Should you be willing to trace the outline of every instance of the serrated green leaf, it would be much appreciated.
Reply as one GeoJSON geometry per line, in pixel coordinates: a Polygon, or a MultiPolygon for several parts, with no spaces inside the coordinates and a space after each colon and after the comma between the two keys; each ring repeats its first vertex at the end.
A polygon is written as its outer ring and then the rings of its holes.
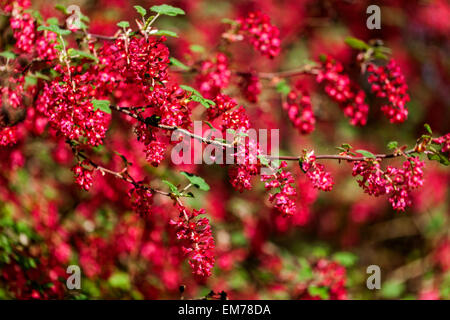
{"type": "Polygon", "coordinates": [[[202,94],[198,91],[192,87],[191,87],[187,85],[180,85],[180,89],[181,88],[186,91],[191,92],[195,95],[197,95],[199,97],[203,98],[202,94]]]}
{"type": "Polygon", "coordinates": [[[354,151],[364,156],[365,158],[376,159],[375,155],[372,153],[366,150],[358,150],[354,151]]]}
{"type": "Polygon", "coordinates": [[[129,27],[130,25],[128,21],[119,21],[121,22],[117,23],[117,26],[124,29],[129,27]]]}
{"type": "Polygon", "coordinates": [[[169,188],[171,192],[172,193],[178,196],[180,195],[180,192],[179,192],[177,187],[173,184],[170,182],[166,180],[162,180],[162,182],[166,184],[169,188]]]}
{"type": "Polygon", "coordinates": [[[190,70],[190,68],[177,59],[173,57],[172,58],[171,56],[170,61],[173,66],[176,66],[183,70],[190,70]]]}
{"type": "Polygon", "coordinates": [[[276,85],[276,91],[282,94],[287,95],[291,90],[290,86],[289,85],[286,81],[285,79],[281,79],[276,85]]]}
{"type": "Polygon", "coordinates": [[[95,56],[90,53],[83,51],[78,50],[71,48],[69,48],[67,52],[70,57],[74,58],[78,58],[78,57],[90,59],[95,61],[96,62],[100,61],[95,57],[95,56]]]}
{"type": "Polygon", "coordinates": [[[64,5],[58,4],[56,4],[55,7],[55,9],[61,12],[65,15],[69,14],[68,13],[67,9],[64,5]]]}
{"type": "Polygon", "coordinates": [[[151,34],[153,35],[166,36],[173,37],[177,38],[178,36],[175,32],[167,30],[159,30],[151,34]]]}
{"type": "Polygon", "coordinates": [[[163,15],[174,16],[180,15],[184,15],[185,13],[182,9],[165,4],[161,5],[153,6],[149,9],[152,11],[163,15]]]}
{"type": "Polygon", "coordinates": [[[111,114],[110,103],[108,100],[100,100],[94,99],[91,101],[93,106],[94,111],[98,110],[99,109],[104,112],[110,114],[111,114]]]}
{"type": "Polygon", "coordinates": [[[124,272],[114,272],[108,280],[108,282],[112,287],[117,288],[124,290],[129,290],[131,287],[130,279],[128,274],[124,272]]]}
{"type": "Polygon", "coordinates": [[[333,255],[333,260],[337,261],[338,262],[345,267],[350,267],[354,265],[357,262],[358,258],[356,255],[350,252],[338,252],[333,255]]]}
{"type": "Polygon", "coordinates": [[[47,18],[46,23],[50,25],[54,25],[59,26],[59,21],[56,17],[52,17],[48,19],[47,18]]]}
{"type": "Polygon", "coordinates": [[[56,25],[44,26],[42,26],[42,25],[37,28],[37,31],[43,31],[45,30],[56,33],[57,34],[60,36],[65,36],[71,34],[71,32],[72,31],[59,28],[60,27],[56,25]]]}
{"type": "Polygon", "coordinates": [[[190,49],[192,52],[201,53],[205,52],[205,50],[203,46],[196,44],[194,44],[190,46],[190,49]]]}
{"type": "Polygon", "coordinates": [[[13,52],[7,51],[2,51],[4,52],[0,52],[0,56],[2,56],[7,59],[15,59],[16,57],[16,56],[13,52]]]}
{"type": "Polygon", "coordinates": [[[134,7],[137,12],[143,17],[145,17],[146,13],[147,15],[147,10],[141,6],[137,5],[134,6],[134,7]]]}
{"type": "Polygon", "coordinates": [[[358,50],[366,50],[370,48],[370,46],[363,41],[353,37],[347,37],[344,42],[352,48],[358,50]]]}
{"type": "Polygon", "coordinates": [[[381,292],[381,295],[385,298],[390,299],[394,299],[399,297],[403,293],[405,289],[405,285],[402,283],[394,281],[388,281],[382,284],[381,292]]]}
{"type": "Polygon", "coordinates": [[[210,189],[210,187],[203,178],[195,175],[191,173],[185,172],[184,171],[180,173],[187,178],[191,184],[192,184],[199,189],[203,191],[209,191],[210,189]]]}
{"type": "Polygon", "coordinates": [[[325,287],[309,286],[308,289],[309,294],[312,296],[318,296],[322,299],[325,300],[329,299],[329,296],[328,289],[325,287]]]}
{"type": "Polygon", "coordinates": [[[396,141],[392,141],[387,144],[388,149],[393,150],[398,148],[398,142],[396,141]]]}

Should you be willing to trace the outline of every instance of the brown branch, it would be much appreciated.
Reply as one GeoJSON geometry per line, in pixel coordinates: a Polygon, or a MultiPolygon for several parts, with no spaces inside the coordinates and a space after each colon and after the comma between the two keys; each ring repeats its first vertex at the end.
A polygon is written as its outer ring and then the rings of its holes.
{"type": "MultiPolygon", "coordinates": [[[[198,140],[204,143],[219,146],[223,148],[234,148],[236,145],[221,142],[216,140],[212,140],[195,134],[185,129],[174,126],[170,126],[161,124],[157,124],[155,127],[167,130],[174,131],[178,131],[183,134],[190,137],[198,140]]],[[[359,161],[363,161],[368,159],[368,157],[360,156],[360,157],[344,155],[330,155],[326,154],[324,155],[317,155],[315,156],[317,160],[332,160],[359,161]]],[[[383,159],[394,158],[400,156],[404,156],[416,152],[416,148],[405,151],[397,152],[386,154],[375,154],[374,156],[378,159],[383,159]]],[[[129,108],[121,108],[117,106],[109,106],[114,110],[118,111],[134,118],[142,123],[146,123],[145,119],[141,115],[131,112],[129,108]]],[[[289,161],[298,161],[303,157],[299,156],[278,156],[264,155],[268,159],[273,159],[289,161]]]]}
{"type": "MultiPolygon", "coordinates": [[[[330,155],[324,154],[326,155],[315,155],[316,159],[329,160],[336,160],[357,161],[363,161],[369,159],[366,157],[358,157],[342,155],[330,155]]],[[[411,149],[401,153],[396,152],[388,154],[375,154],[374,156],[378,159],[383,159],[394,158],[399,156],[406,155],[416,152],[416,150],[415,149],[411,149]]],[[[297,161],[301,159],[303,157],[299,156],[282,156],[276,157],[268,156],[268,158],[281,160],[292,161],[297,161]]]]}

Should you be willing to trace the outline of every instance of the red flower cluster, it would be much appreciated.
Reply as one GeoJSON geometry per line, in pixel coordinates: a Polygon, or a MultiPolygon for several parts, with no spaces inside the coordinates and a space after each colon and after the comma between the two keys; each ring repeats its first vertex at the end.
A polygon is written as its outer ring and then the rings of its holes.
{"type": "Polygon", "coordinates": [[[321,190],[326,191],[331,191],[333,187],[334,183],[330,173],[325,171],[323,165],[316,162],[316,158],[313,151],[307,154],[301,163],[301,167],[311,181],[314,187],[321,190]]]}
{"type": "Polygon", "coordinates": [[[17,128],[15,127],[3,127],[5,128],[0,128],[0,146],[7,146],[12,145],[17,143],[17,128]]]}
{"type": "MultiPolygon", "coordinates": [[[[314,280],[309,285],[309,287],[324,288],[329,300],[346,300],[347,298],[346,280],[347,280],[345,267],[342,266],[336,262],[325,260],[327,259],[320,259],[313,268],[314,280]]],[[[316,295],[309,290],[303,293],[300,297],[301,300],[320,300],[324,298],[319,295],[316,295]]]]}
{"type": "Polygon", "coordinates": [[[77,184],[81,186],[84,190],[88,191],[92,185],[93,183],[93,170],[90,170],[85,167],[90,165],[88,161],[87,162],[86,160],[82,162],[73,167],[72,170],[75,176],[75,180],[77,184]]]}
{"type": "Polygon", "coordinates": [[[198,76],[196,77],[196,81],[198,85],[200,91],[203,96],[209,99],[213,99],[215,97],[220,93],[222,89],[226,88],[230,82],[231,72],[228,68],[228,58],[224,53],[218,52],[214,60],[207,60],[202,62],[198,76]]]}
{"type": "Polygon", "coordinates": [[[94,110],[91,100],[89,99],[89,95],[91,88],[91,84],[81,84],[80,80],[85,77],[80,75],[79,77],[73,77],[72,79],[77,86],[77,90],[72,88],[71,81],[67,75],[62,78],[67,82],[54,81],[45,85],[43,93],[39,97],[37,104],[37,109],[48,117],[51,125],[58,131],[68,139],[79,141],[81,138],[86,139],[85,143],[94,146],[101,144],[106,132],[110,118],[110,116],[101,110],[94,110]]]}
{"type": "Polygon", "coordinates": [[[293,124],[299,131],[302,134],[308,134],[315,130],[315,126],[316,120],[313,112],[311,103],[311,99],[309,95],[305,93],[300,94],[292,90],[287,97],[287,101],[283,105],[284,109],[286,109],[288,113],[289,118],[293,124]]]}
{"type": "Polygon", "coordinates": [[[213,268],[215,260],[213,252],[215,247],[214,240],[212,236],[211,227],[207,218],[195,219],[199,214],[205,214],[205,209],[191,211],[190,213],[185,207],[179,206],[180,216],[177,221],[173,220],[169,222],[177,228],[177,240],[183,240],[187,243],[182,247],[183,251],[186,255],[190,255],[189,263],[192,269],[194,274],[204,277],[211,275],[211,269],[213,268]]]}
{"type": "Polygon", "coordinates": [[[271,24],[269,16],[261,12],[251,12],[244,18],[237,19],[239,26],[239,32],[249,39],[250,43],[259,51],[270,58],[276,57],[279,53],[281,49],[280,46],[281,42],[279,36],[279,32],[278,28],[271,24]]]}
{"type": "Polygon", "coordinates": [[[295,201],[292,197],[296,195],[296,191],[291,184],[294,183],[294,179],[291,173],[282,170],[287,166],[287,162],[282,161],[278,169],[274,174],[268,175],[261,175],[261,180],[265,182],[265,188],[268,190],[276,189],[277,191],[269,196],[269,201],[274,204],[275,209],[282,213],[283,216],[292,216],[296,211],[296,206],[295,201]]]}
{"type": "Polygon", "coordinates": [[[441,151],[441,152],[446,153],[447,153],[450,158],[450,133],[447,134],[438,138],[433,139],[432,143],[438,144],[442,146],[441,151]]]}
{"type": "Polygon", "coordinates": [[[386,171],[381,170],[379,161],[358,161],[354,163],[352,176],[361,176],[363,179],[358,181],[359,185],[370,195],[378,196],[383,195],[388,195],[390,203],[395,210],[404,211],[406,207],[411,205],[411,190],[423,185],[423,170],[424,162],[420,161],[418,157],[412,157],[404,162],[401,169],[390,166],[386,167],[386,171]]]}
{"type": "Polygon", "coordinates": [[[258,102],[258,97],[261,91],[262,86],[258,76],[256,74],[252,73],[246,73],[241,76],[241,79],[239,85],[242,93],[246,99],[250,102],[254,103],[258,102]]]}
{"type": "Polygon", "coordinates": [[[141,187],[134,187],[129,191],[129,195],[132,202],[132,204],[133,210],[141,216],[145,216],[151,213],[151,207],[153,203],[153,193],[149,189],[141,187]]]}
{"type": "Polygon", "coordinates": [[[325,91],[333,100],[337,102],[344,113],[346,117],[350,118],[350,123],[353,125],[366,125],[369,107],[364,101],[365,99],[365,93],[356,84],[352,82],[348,75],[343,73],[344,68],[341,63],[334,61],[331,57],[327,57],[317,75],[316,79],[318,83],[325,83],[325,91]]]}
{"type": "Polygon", "coordinates": [[[36,37],[35,26],[34,20],[30,14],[19,11],[13,10],[13,15],[10,21],[11,28],[13,29],[13,35],[16,40],[15,46],[20,52],[27,53],[31,53],[34,49],[34,45],[36,37]]]}
{"type": "Polygon", "coordinates": [[[207,115],[209,120],[213,120],[221,115],[225,112],[237,106],[237,104],[235,100],[227,95],[223,94],[218,94],[214,99],[215,104],[214,106],[210,106],[207,110],[207,115]]]}
{"type": "Polygon", "coordinates": [[[371,89],[376,95],[377,97],[386,98],[388,99],[389,103],[381,107],[382,112],[389,118],[392,123],[402,123],[407,119],[408,111],[406,104],[410,99],[408,92],[407,94],[408,88],[404,76],[395,60],[391,59],[386,66],[376,66],[372,64],[368,64],[367,71],[371,73],[368,77],[368,81],[372,84],[371,89]]]}

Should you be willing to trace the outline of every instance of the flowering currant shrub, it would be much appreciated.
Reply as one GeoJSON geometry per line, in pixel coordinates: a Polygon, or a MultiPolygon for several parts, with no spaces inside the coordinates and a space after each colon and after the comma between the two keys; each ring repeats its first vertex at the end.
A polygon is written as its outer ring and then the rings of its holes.
{"type": "MultiPolygon", "coordinates": [[[[45,299],[131,298],[136,299],[179,298],[246,298],[333,299],[410,297],[428,299],[450,298],[450,226],[448,192],[450,153],[448,49],[450,26],[445,13],[430,21],[430,9],[450,13],[447,1],[435,1],[404,13],[404,24],[387,19],[385,29],[374,32],[352,20],[355,15],[365,16],[368,3],[339,1],[331,6],[313,0],[288,0],[279,5],[268,1],[209,2],[205,1],[176,1],[171,4],[99,0],[76,12],[58,3],[23,0],[0,0],[1,27],[0,192],[0,298],[45,299]],[[379,264],[388,275],[379,294],[365,288],[366,266],[379,264]],[[83,286],[74,290],[66,286],[68,265],[79,265],[83,286]],[[423,267],[409,271],[411,264],[423,267]]],[[[410,2],[394,0],[387,4],[395,11],[410,2]]]]}

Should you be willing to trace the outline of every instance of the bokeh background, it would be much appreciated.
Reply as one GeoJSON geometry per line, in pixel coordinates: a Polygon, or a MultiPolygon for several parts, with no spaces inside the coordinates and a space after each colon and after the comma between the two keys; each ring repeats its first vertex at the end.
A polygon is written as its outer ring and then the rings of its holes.
{"type": "MultiPolygon", "coordinates": [[[[294,161],[288,167],[295,175],[298,192],[298,213],[288,221],[272,211],[262,183],[256,181],[253,190],[242,193],[233,190],[225,168],[220,166],[186,166],[173,168],[168,160],[155,169],[146,163],[144,154],[131,129],[112,123],[104,147],[124,154],[154,183],[162,179],[183,183],[177,170],[187,170],[202,176],[212,187],[208,193],[199,192],[186,203],[192,208],[205,208],[212,224],[216,245],[216,266],[210,279],[194,279],[187,263],[181,258],[167,220],[176,213],[169,199],[156,198],[151,218],[142,218],[133,213],[126,195],[128,186],[112,177],[98,175],[91,192],[78,191],[70,170],[75,160],[64,143],[45,140],[46,133],[29,137],[20,152],[24,160],[23,165],[14,166],[10,160],[19,156],[12,148],[0,156],[0,224],[0,298],[20,298],[14,288],[18,286],[43,290],[53,282],[51,272],[70,264],[81,265],[82,289],[73,291],[64,290],[58,298],[81,299],[117,298],[132,299],[202,298],[212,290],[219,292],[224,290],[230,299],[298,299],[310,286],[309,296],[331,298],[328,289],[321,289],[322,277],[343,279],[346,299],[450,299],[450,225],[449,190],[450,172],[447,167],[427,161],[424,187],[414,193],[412,207],[401,213],[394,212],[385,197],[376,198],[365,195],[351,174],[351,164],[323,161],[337,182],[332,192],[316,192],[294,161]],[[380,265],[383,285],[380,290],[368,290],[366,268],[370,265],[380,265]],[[336,265],[322,275],[316,265],[319,260],[335,261],[345,269],[345,273],[336,265]],[[33,274],[32,281],[12,278],[17,266],[33,274]]],[[[298,155],[303,148],[314,148],[317,154],[333,154],[343,142],[358,148],[384,153],[388,142],[394,140],[412,146],[423,131],[423,124],[428,123],[437,137],[450,131],[450,3],[444,0],[428,1],[331,1],[302,0],[216,1],[191,0],[164,2],[184,9],[187,15],[179,17],[163,17],[157,21],[157,27],[177,32],[180,38],[169,38],[167,43],[173,56],[186,63],[209,58],[222,46],[221,35],[229,27],[222,19],[235,19],[257,9],[271,16],[273,24],[279,27],[282,44],[281,54],[272,61],[262,56],[246,43],[229,44],[232,70],[269,72],[293,69],[318,58],[320,54],[328,54],[341,61],[352,78],[366,90],[371,109],[366,127],[353,127],[319,86],[306,76],[289,79],[290,84],[309,88],[318,122],[316,130],[310,135],[302,136],[293,128],[281,106],[281,97],[270,81],[263,81],[263,89],[257,104],[246,101],[235,87],[227,92],[244,105],[254,128],[281,128],[281,155],[298,155]],[[380,102],[370,92],[367,82],[355,62],[356,52],[343,42],[348,35],[364,40],[379,39],[392,50],[392,56],[401,66],[410,89],[409,118],[404,124],[392,124],[379,112],[380,102]],[[366,7],[375,3],[381,7],[381,30],[366,29],[366,7]]],[[[64,17],[53,6],[76,4],[90,19],[90,32],[113,36],[118,21],[136,19],[135,3],[146,8],[163,2],[115,0],[74,1],[32,1],[34,9],[39,9],[44,17],[64,17]]],[[[99,150],[105,164],[120,167],[120,160],[110,152],[99,150]]],[[[179,74],[179,81],[192,85],[193,76],[179,74]]]]}

